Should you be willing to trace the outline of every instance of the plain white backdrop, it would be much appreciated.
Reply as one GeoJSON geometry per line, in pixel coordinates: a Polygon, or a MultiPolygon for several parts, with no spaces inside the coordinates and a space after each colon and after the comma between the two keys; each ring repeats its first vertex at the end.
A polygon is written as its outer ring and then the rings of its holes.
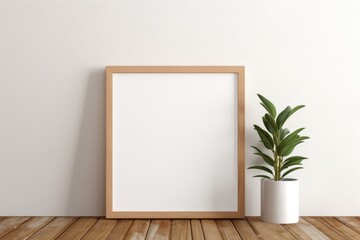
{"type": "Polygon", "coordinates": [[[115,73],[113,77],[113,114],[112,155],[113,211],[209,211],[238,211],[238,179],[237,175],[238,163],[237,92],[237,75],[233,73],[183,73],[157,74],[115,73]]]}
{"type": "MultiPolygon", "coordinates": [[[[315,1],[257,0],[253,1],[233,0],[156,0],[152,1],[124,0],[57,1],[53,0],[1,0],[0,5],[0,215],[105,215],[105,65],[244,65],[246,69],[246,167],[258,161],[253,155],[250,146],[258,144],[258,139],[252,127],[254,123],[260,124],[263,112],[255,93],[262,93],[283,109],[286,105],[307,104],[306,108],[298,112],[287,122],[290,128],[306,127],[305,133],[312,138],[298,149],[296,153],[308,156],[304,169],[292,176],[300,178],[300,215],[360,215],[360,180],[359,176],[360,160],[357,151],[359,143],[360,65],[360,1],[323,0],[315,1]]],[[[250,177],[257,172],[249,169],[246,176],[246,215],[260,215],[260,180],[250,177]]]]}

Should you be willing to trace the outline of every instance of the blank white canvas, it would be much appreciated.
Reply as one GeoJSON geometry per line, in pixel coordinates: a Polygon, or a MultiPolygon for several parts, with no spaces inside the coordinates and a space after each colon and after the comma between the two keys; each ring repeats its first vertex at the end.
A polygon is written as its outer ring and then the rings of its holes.
{"type": "Polygon", "coordinates": [[[113,77],[113,211],[237,211],[238,198],[237,145],[237,87],[236,74],[228,73],[115,73],[113,77]]]}

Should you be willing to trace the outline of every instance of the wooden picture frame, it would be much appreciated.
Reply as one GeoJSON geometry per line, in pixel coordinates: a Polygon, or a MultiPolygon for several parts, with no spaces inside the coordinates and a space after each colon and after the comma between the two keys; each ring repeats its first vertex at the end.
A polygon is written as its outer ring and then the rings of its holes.
{"type": "MultiPolygon", "coordinates": [[[[244,123],[245,119],[244,102],[244,74],[245,68],[242,66],[108,66],[106,69],[106,217],[109,218],[209,218],[243,218],[245,213],[245,199],[244,195],[245,191],[244,151],[245,137],[244,123]],[[204,204],[204,205],[211,206],[198,211],[196,206],[203,206],[198,204],[191,208],[191,197],[185,194],[183,199],[189,202],[189,207],[171,207],[171,209],[163,209],[159,210],[163,205],[172,204],[171,206],[183,205],[187,204],[180,197],[178,202],[172,200],[176,198],[170,198],[166,201],[167,191],[163,191],[163,195],[157,193],[152,196],[143,197],[139,188],[143,187],[144,191],[149,191],[149,188],[156,189],[164,186],[158,186],[154,185],[146,186],[137,183],[132,186],[131,176],[138,182],[142,175],[131,175],[131,170],[126,171],[126,166],[131,166],[133,160],[130,156],[139,152],[143,151],[142,146],[138,151],[135,149],[130,153],[122,153],[128,144],[134,144],[130,146],[136,148],[137,141],[130,138],[132,133],[129,128],[135,132],[141,129],[146,133],[147,126],[150,132],[152,125],[139,127],[139,123],[146,123],[137,119],[128,119],[125,123],[121,122],[123,118],[133,114],[137,114],[137,109],[141,109],[142,105],[151,104],[147,102],[152,96],[157,97],[156,93],[167,94],[166,91],[161,90],[157,87],[152,88],[150,81],[155,78],[154,84],[166,83],[167,80],[156,80],[165,76],[183,89],[187,88],[191,92],[191,84],[203,84],[203,90],[195,89],[193,96],[197,96],[199,92],[205,92],[209,88],[212,92],[207,95],[211,97],[217,89],[216,84],[220,85],[219,89],[229,89],[229,86],[233,88],[234,93],[229,92],[231,96],[235,96],[234,103],[234,108],[232,111],[232,106],[222,108],[218,107],[217,112],[221,111],[226,108],[229,113],[226,119],[230,119],[230,114],[234,114],[233,118],[234,124],[235,133],[226,138],[231,145],[232,141],[231,137],[235,135],[234,140],[235,147],[229,146],[229,149],[235,149],[236,153],[231,153],[229,159],[236,157],[233,171],[231,168],[223,171],[226,173],[231,171],[237,179],[232,182],[233,176],[228,182],[236,187],[237,193],[230,191],[226,192],[230,196],[235,196],[237,199],[231,199],[233,207],[229,210],[225,206],[227,199],[219,199],[225,203],[219,207],[215,201],[204,204]],[[158,197],[161,200],[165,198],[164,202],[158,207],[154,207],[155,211],[147,205],[147,201],[152,201],[158,197]],[[210,81],[215,85],[211,87],[204,86],[202,78],[214,78],[210,81]],[[140,206],[138,210],[133,207],[128,207],[122,210],[122,206],[127,204],[132,206],[131,203],[137,201],[140,206]],[[222,79],[229,79],[230,74],[234,80],[226,80],[226,86],[222,87],[222,79]],[[190,86],[180,86],[182,77],[184,77],[184,82],[190,86]],[[127,197],[126,204],[121,205],[119,202],[125,201],[127,197]],[[141,98],[144,94],[148,96],[145,100],[141,98]],[[119,192],[117,189],[123,189],[126,193],[119,192]],[[128,128],[127,123],[135,125],[128,128]],[[124,89],[130,85],[132,89],[124,89]],[[132,96],[128,102],[127,96],[132,96]],[[134,101],[137,105],[131,106],[134,101]],[[144,87],[144,83],[150,83],[144,87]],[[152,91],[153,89],[155,93],[147,93],[152,91]],[[128,176],[124,181],[124,175],[128,176]],[[141,195],[140,200],[136,197],[141,195]],[[135,85],[137,81],[140,85],[135,85]],[[123,135],[128,134],[127,138],[123,135]],[[124,185],[129,183],[130,186],[124,185]]],[[[184,179],[188,179],[190,175],[196,180],[197,173],[206,173],[207,168],[206,164],[198,165],[198,169],[191,169],[196,166],[190,163],[182,174],[184,179]],[[191,170],[194,174],[194,176],[187,172],[191,170]]],[[[168,166],[163,166],[159,163],[161,171],[157,168],[158,173],[154,174],[154,178],[160,174],[168,174],[166,176],[180,176],[177,170],[182,168],[171,169],[171,164],[168,166]],[[168,172],[173,171],[173,174],[168,172]]],[[[142,180],[144,184],[151,183],[152,175],[148,169],[149,174],[142,180]]],[[[219,99],[223,96],[225,105],[229,100],[225,91],[219,95],[219,99]]],[[[174,100],[178,106],[176,113],[181,110],[181,100],[174,100]]],[[[202,154],[209,154],[216,148],[206,148],[210,153],[203,153],[206,151],[198,151],[202,154]]],[[[172,189],[172,194],[177,193],[178,189],[182,189],[180,185],[176,185],[177,189],[172,189]]],[[[211,183],[203,189],[213,190],[211,183]]],[[[165,184],[169,184],[169,178],[163,177],[165,184]]],[[[196,181],[187,183],[186,187],[192,186],[196,181]]],[[[202,192],[200,188],[191,191],[197,193],[202,192]]],[[[147,111],[153,105],[148,105],[143,111],[147,111]]],[[[140,145],[153,144],[151,140],[140,145]]],[[[179,87],[169,87],[176,92],[179,87]]],[[[222,195],[220,186],[220,192],[216,193],[219,198],[222,195]]],[[[165,95],[164,100],[159,102],[168,102],[165,98],[169,95],[165,95]]],[[[178,126],[171,121],[171,126],[178,126]]],[[[149,156],[153,155],[145,153],[140,153],[149,156]]],[[[150,157],[145,161],[152,161],[150,157]]],[[[225,161],[226,157],[218,161],[225,161]]],[[[194,201],[201,201],[197,197],[194,201]]],[[[226,179],[226,174],[221,175],[226,179]]],[[[139,143],[143,139],[139,137],[139,143]]],[[[146,167],[152,168],[151,164],[146,167]]],[[[180,116],[185,116],[186,112],[180,116]]],[[[201,146],[196,141],[197,146],[201,146]]],[[[186,148],[183,152],[187,153],[186,148]]],[[[199,108],[201,112],[201,103],[199,108]]],[[[159,111],[160,116],[163,113],[159,111]]],[[[167,84],[163,87],[166,89],[167,84]]],[[[208,104],[208,108],[212,106],[208,104]]],[[[218,114],[214,117],[222,115],[218,114]]],[[[233,166],[229,164],[225,166],[233,166]]],[[[221,168],[217,168],[222,172],[221,168]]],[[[147,173],[143,169],[143,173],[147,173]]],[[[207,184],[206,180],[203,184],[207,184]]],[[[170,93],[169,97],[173,96],[170,93]]],[[[215,102],[219,100],[215,99],[215,102]]]]}

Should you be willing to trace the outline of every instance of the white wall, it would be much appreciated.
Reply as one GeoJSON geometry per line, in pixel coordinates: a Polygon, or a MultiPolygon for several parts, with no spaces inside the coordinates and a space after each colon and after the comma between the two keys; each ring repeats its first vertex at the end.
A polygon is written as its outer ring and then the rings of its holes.
{"type": "MultiPolygon", "coordinates": [[[[312,137],[310,141],[299,148],[297,152],[309,157],[304,170],[294,175],[301,180],[301,215],[360,215],[360,180],[358,176],[360,168],[360,158],[357,152],[360,132],[359,94],[360,86],[360,0],[341,1],[323,0],[316,1],[260,0],[251,1],[235,0],[90,0],[84,1],[62,0],[0,0],[0,215],[104,215],[105,98],[104,83],[104,66],[109,65],[246,65],[246,166],[256,161],[249,146],[257,143],[257,138],[251,124],[258,123],[263,112],[255,93],[262,93],[283,108],[287,105],[306,104],[307,108],[295,115],[288,125],[293,128],[307,126],[306,134],[312,137]]],[[[246,215],[259,215],[259,180],[251,178],[254,172],[246,171],[246,215]]]]}

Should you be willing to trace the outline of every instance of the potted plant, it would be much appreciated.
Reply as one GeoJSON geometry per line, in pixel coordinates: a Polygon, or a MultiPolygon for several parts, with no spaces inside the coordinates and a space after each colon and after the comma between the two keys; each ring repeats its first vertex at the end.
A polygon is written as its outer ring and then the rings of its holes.
{"type": "Polygon", "coordinates": [[[270,155],[255,146],[251,146],[257,151],[254,154],[259,156],[269,166],[258,165],[247,168],[250,169],[264,170],[264,174],[253,176],[262,178],[261,183],[261,219],[266,222],[284,224],[297,223],[299,220],[299,185],[297,179],[285,178],[292,172],[303,168],[302,161],[308,158],[301,156],[290,156],[296,147],[310,137],[298,135],[305,129],[303,127],[291,132],[283,126],[286,120],[297,111],[306,106],[300,105],[293,108],[288,106],[281,112],[277,115],[276,109],[273,103],[258,93],[262,105],[267,112],[262,118],[265,129],[257,125],[253,125],[255,130],[259,136],[261,142],[270,154],[270,155]]]}

